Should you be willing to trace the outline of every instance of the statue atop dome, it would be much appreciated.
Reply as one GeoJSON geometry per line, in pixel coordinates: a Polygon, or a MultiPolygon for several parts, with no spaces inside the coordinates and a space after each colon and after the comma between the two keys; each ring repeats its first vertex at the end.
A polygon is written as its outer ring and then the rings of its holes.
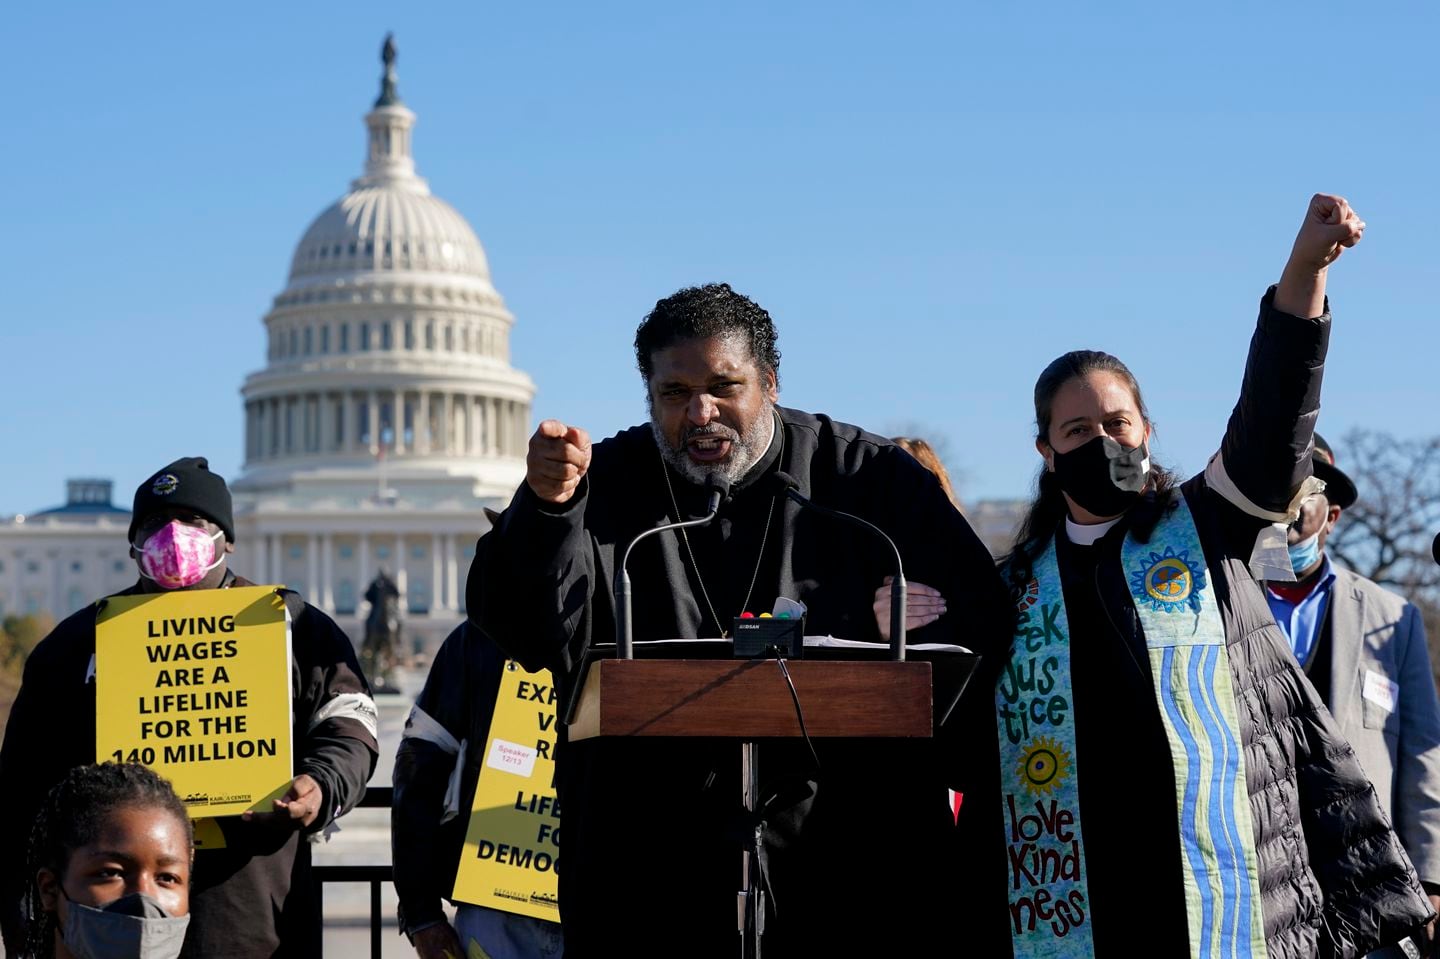
{"type": "Polygon", "coordinates": [[[382,58],[385,68],[382,80],[381,92],[374,105],[378,108],[401,104],[397,86],[398,80],[394,65],[397,55],[397,50],[393,37],[393,33],[387,33],[382,49],[382,58]]]}

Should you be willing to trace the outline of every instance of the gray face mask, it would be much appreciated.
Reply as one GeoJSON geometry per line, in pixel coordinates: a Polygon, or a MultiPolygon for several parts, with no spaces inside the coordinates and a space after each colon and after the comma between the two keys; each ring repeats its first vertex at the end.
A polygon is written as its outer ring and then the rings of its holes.
{"type": "Polygon", "coordinates": [[[155,900],[141,893],[133,893],[112,902],[102,909],[70,901],[62,932],[63,943],[77,959],[175,959],[180,955],[190,917],[170,917],[155,900]]]}

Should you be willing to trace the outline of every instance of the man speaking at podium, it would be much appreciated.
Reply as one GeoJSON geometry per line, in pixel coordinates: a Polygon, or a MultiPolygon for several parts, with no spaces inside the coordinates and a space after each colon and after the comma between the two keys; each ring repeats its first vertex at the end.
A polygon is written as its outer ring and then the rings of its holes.
{"type": "MultiPolygon", "coordinates": [[[[780,595],[807,605],[806,633],[880,642],[872,599],[894,562],[883,542],[791,502],[774,473],[787,473],[814,503],[859,515],[887,532],[901,552],[907,577],[936,586],[949,613],[911,635],[911,642],[953,642],[987,653],[1007,642],[1014,620],[992,559],[931,474],[892,442],[827,417],[779,407],[776,329],[767,311],[723,283],[681,290],[657,304],[635,333],[636,357],[648,394],[650,421],[595,444],[575,421],[544,420],[529,442],[526,479],[493,530],[481,540],[467,586],[469,616],[528,668],[552,668],[566,706],[588,647],[614,641],[616,612],[610,585],[627,544],[645,529],[705,514],[711,477],[729,481],[729,493],[709,525],[651,536],[631,554],[634,640],[727,638],[735,616],[769,611],[780,595]]],[[[567,955],[734,955],[738,942],[736,894],[740,886],[740,748],[728,741],[621,738],[565,743],[562,730],[557,769],[564,828],[560,899],[567,955]]],[[[818,955],[828,948],[879,946],[898,956],[941,920],[943,875],[959,865],[937,860],[951,816],[929,742],[819,740],[817,772],[803,743],[766,744],[761,755],[762,798],[770,798],[768,870],[772,894],[763,943],[766,956],[818,955]]]]}

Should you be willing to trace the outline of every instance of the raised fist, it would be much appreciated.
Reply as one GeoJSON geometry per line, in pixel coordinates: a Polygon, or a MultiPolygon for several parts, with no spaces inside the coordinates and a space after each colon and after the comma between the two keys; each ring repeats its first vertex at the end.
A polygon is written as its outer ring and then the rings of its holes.
{"type": "Polygon", "coordinates": [[[1292,249],[1291,262],[1294,266],[1319,272],[1339,257],[1345,248],[1352,247],[1361,239],[1366,225],[1353,210],[1343,197],[1317,193],[1311,199],[1292,249]]]}
{"type": "Polygon", "coordinates": [[[539,499],[558,505],[565,503],[571,498],[588,468],[591,458],[591,441],[585,430],[552,419],[542,421],[530,439],[526,459],[527,469],[526,482],[539,499]]]}

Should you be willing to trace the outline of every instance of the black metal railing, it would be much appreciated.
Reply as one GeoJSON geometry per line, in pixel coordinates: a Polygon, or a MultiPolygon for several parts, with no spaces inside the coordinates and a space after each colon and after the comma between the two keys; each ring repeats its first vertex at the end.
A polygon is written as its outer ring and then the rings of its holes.
{"type": "MultiPolygon", "coordinates": [[[[381,884],[393,881],[393,869],[391,865],[318,865],[311,868],[315,887],[316,901],[323,917],[323,896],[325,883],[370,883],[370,956],[374,959],[381,959],[383,912],[381,902],[381,884]]],[[[368,787],[357,808],[391,808],[393,792],[392,787],[368,787]]]]}

